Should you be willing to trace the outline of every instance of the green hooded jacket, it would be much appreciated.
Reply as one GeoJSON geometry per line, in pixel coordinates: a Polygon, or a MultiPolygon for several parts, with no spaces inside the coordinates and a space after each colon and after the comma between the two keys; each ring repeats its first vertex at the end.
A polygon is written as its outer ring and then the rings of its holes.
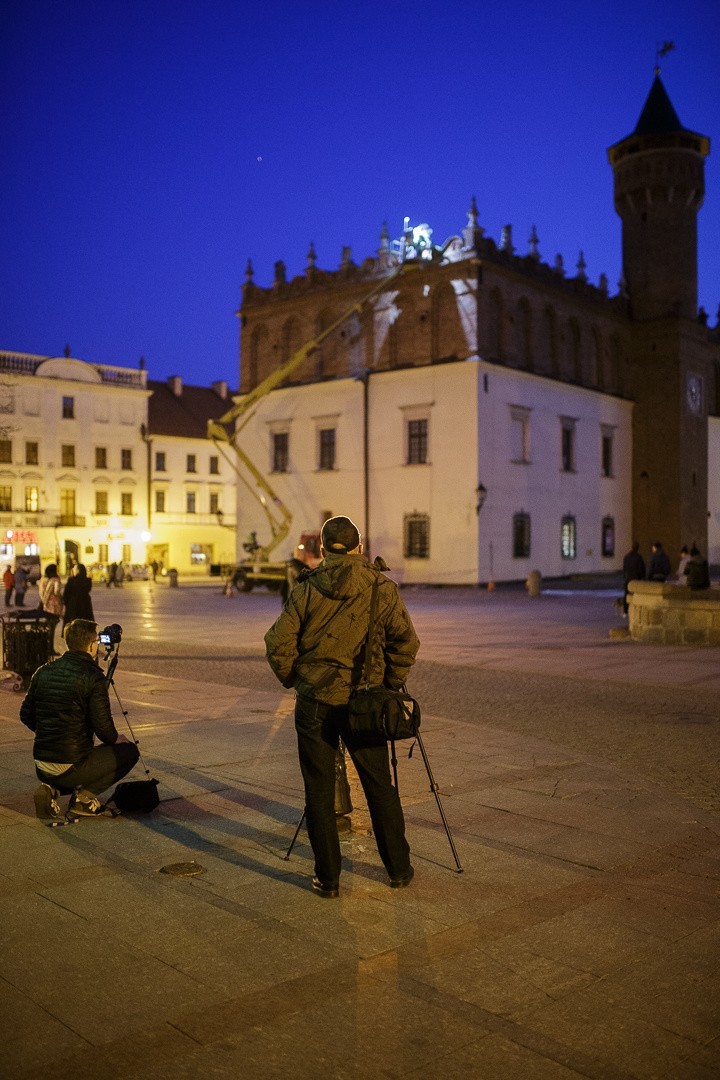
{"type": "Polygon", "coordinates": [[[298,695],[332,705],[347,705],[352,688],[362,682],[371,598],[372,583],[377,579],[379,585],[370,684],[398,688],[404,684],[419,648],[419,642],[409,615],[395,584],[387,578],[363,555],[326,555],[321,564],[293,588],[280,616],[265,635],[267,660],[283,686],[295,689],[298,695]]]}

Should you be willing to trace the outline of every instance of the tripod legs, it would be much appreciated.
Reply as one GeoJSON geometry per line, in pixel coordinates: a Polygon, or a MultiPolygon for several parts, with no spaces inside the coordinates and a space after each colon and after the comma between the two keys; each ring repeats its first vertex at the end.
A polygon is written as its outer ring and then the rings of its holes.
{"type": "MultiPolygon", "coordinates": [[[[416,737],[430,783],[430,789],[434,796],[455,862],[457,874],[463,871],[440,798],[439,789],[432,772],[421,735],[418,733],[416,737]]],[[[301,828],[305,820],[306,810],[304,809],[288,849],[283,859],[288,862],[301,828]]],[[[394,780],[394,787],[398,790],[397,760],[395,742],[390,740],[391,763],[394,780]]],[[[344,747],[338,751],[344,754],[344,747]]]]}

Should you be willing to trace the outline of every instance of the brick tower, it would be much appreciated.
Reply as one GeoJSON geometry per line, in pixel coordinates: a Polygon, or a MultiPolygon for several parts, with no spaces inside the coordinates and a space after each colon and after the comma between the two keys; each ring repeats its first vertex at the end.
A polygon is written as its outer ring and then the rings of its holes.
{"type": "Polygon", "coordinates": [[[610,148],[607,154],[614,171],[616,209],[622,220],[623,277],[627,288],[631,335],[624,386],[635,402],[633,426],[633,531],[646,554],[654,540],[660,539],[674,562],[681,545],[696,543],[706,551],[707,533],[707,410],[713,387],[713,356],[718,350],[708,341],[708,332],[697,313],[697,215],[704,197],[704,160],[709,152],[709,139],[683,127],[657,73],[634,132],[610,148]]]}

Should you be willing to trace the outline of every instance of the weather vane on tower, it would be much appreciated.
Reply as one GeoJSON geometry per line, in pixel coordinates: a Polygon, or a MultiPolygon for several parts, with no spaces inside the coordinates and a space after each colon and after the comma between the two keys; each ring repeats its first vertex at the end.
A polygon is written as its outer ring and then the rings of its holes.
{"type": "Polygon", "coordinates": [[[669,52],[673,51],[676,47],[674,42],[670,40],[666,40],[661,43],[656,43],[656,58],[654,71],[655,75],[659,75],[661,70],[660,65],[660,59],[666,56],[669,52]]]}

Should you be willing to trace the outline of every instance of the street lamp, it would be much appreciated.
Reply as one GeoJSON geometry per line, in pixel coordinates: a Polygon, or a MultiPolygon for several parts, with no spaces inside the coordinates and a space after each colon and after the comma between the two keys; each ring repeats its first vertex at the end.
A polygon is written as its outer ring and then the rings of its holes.
{"type": "Polygon", "coordinates": [[[480,483],[476,489],[476,513],[479,514],[481,509],[483,506],[488,493],[487,489],[484,484],[480,483]]]}

